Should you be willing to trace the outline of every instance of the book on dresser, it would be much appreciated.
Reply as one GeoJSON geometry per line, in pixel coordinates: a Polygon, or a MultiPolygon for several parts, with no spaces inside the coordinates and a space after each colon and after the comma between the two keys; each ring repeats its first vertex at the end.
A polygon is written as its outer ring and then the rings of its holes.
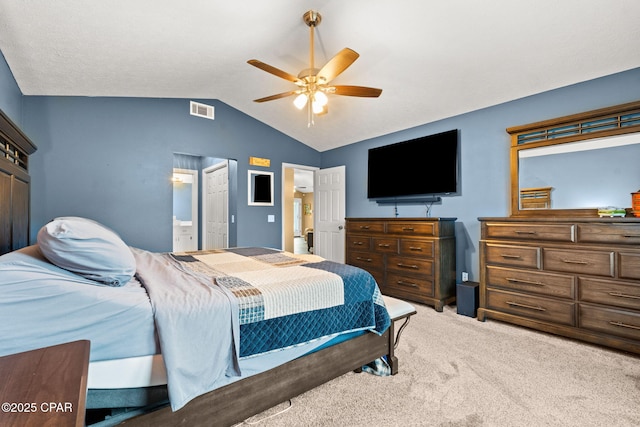
{"type": "Polygon", "coordinates": [[[346,263],[366,270],[374,276],[383,294],[434,306],[437,311],[442,312],[444,305],[455,303],[456,293],[455,287],[456,279],[455,218],[346,218],[346,263]]]}
{"type": "Polygon", "coordinates": [[[480,263],[480,306],[478,310],[478,320],[491,318],[618,349],[640,354],[640,218],[549,218],[481,218],[480,263]]]}

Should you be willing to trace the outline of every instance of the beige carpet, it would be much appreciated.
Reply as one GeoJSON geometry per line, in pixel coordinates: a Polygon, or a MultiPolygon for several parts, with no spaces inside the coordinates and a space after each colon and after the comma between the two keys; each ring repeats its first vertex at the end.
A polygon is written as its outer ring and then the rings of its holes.
{"type": "Polygon", "coordinates": [[[400,360],[399,373],[391,377],[377,377],[373,375],[349,373],[292,400],[292,406],[283,413],[275,414],[289,407],[288,402],[245,421],[244,425],[256,423],[264,427],[297,426],[508,426],[640,426],[640,357],[622,353],[491,320],[484,322],[456,314],[456,307],[445,307],[444,313],[438,313],[430,307],[415,304],[418,312],[404,331],[396,353],[400,360]]]}

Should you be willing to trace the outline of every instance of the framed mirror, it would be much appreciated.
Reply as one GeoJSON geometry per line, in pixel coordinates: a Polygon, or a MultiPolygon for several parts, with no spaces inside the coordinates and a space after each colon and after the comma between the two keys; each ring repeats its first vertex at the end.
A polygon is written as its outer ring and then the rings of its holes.
{"type": "Polygon", "coordinates": [[[274,206],[274,176],[273,172],[268,172],[252,170],[248,170],[248,206],[274,206]]]}
{"type": "Polygon", "coordinates": [[[640,101],[617,106],[507,129],[512,138],[511,149],[511,216],[598,216],[598,208],[611,206],[625,209],[629,217],[632,192],[636,192],[640,186],[640,168],[636,165],[640,155],[640,101]]]}

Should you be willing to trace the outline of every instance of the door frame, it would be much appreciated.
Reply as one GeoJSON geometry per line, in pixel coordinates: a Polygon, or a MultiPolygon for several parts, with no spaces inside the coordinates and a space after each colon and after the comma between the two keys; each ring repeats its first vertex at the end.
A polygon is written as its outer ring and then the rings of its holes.
{"type": "MultiPolygon", "coordinates": [[[[198,202],[199,186],[199,180],[198,171],[193,169],[173,168],[172,171],[172,177],[176,174],[187,175],[192,176],[191,203],[191,216],[192,226],[191,237],[196,243],[195,249],[198,249],[198,228],[200,219],[199,216],[198,202]]],[[[175,235],[172,235],[172,251],[176,251],[173,248],[175,245],[175,235]]],[[[175,222],[173,225],[173,229],[175,232],[175,222]]],[[[172,193],[174,190],[172,184],[172,193]]]]}
{"type": "MultiPolygon", "coordinates": [[[[304,165],[288,163],[283,162],[281,170],[281,209],[282,214],[281,247],[284,251],[285,247],[287,234],[286,230],[293,227],[293,223],[287,223],[284,213],[287,207],[289,198],[285,197],[286,179],[285,173],[286,169],[293,169],[310,170],[314,172],[314,176],[316,171],[320,169],[319,167],[304,165]]],[[[291,194],[291,200],[293,197],[291,194]]]]}

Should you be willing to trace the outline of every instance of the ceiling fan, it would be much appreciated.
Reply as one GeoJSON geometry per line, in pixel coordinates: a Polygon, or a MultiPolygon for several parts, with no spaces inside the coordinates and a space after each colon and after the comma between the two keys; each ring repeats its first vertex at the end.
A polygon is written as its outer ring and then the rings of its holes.
{"type": "Polygon", "coordinates": [[[348,47],[343,49],[331,59],[320,69],[315,68],[314,61],[314,30],[320,23],[322,18],[318,12],[311,10],[302,15],[303,20],[310,29],[310,61],[309,68],[301,70],[297,77],[258,60],[252,59],[247,62],[255,67],[279,77],[292,82],[298,86],[298,89],[253,100],[259,103],[284,98],[290,96],[297,95],[293,103],[299,110],[307,106],[308,118],[308,126],[314,125],[314,115],[327,114],[328,94],[336,95],[362,97],[379,97],[383,90],[369,87],[346,85],[330,85],[331,81],[349,67],[360,55],[348,47]]]}

